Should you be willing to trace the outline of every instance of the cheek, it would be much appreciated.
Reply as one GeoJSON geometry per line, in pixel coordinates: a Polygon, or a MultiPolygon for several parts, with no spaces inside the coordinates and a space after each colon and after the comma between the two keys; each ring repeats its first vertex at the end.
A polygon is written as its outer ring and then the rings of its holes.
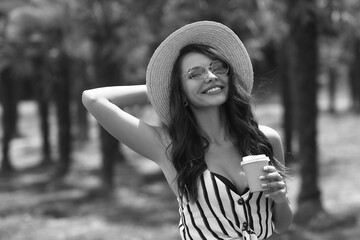
{"type": "Polygon", "coordinates": [[[188,96],[187,95],[188,88],[187,85],[185,81],[181,81],[181,89],[182,95],[188,96]]]}
{"type": "Polygon", "coordinates": [[[228,76],[224,76],[222,79],[223,83],[227,86],[226,89],[226,95],[228,99],[229,93],[229,77],[228,76]]]}
{"type": "Polygon", "coordinates": [[[221,81],[222,81],[226,84],[228,85],[229,83],[229,76],[225,75],[227,76],[220,76],[221,81]]]}
{"type": "Polygon", "coordinates": [[[183,95],[185,95],[185,97],[189,97],[189,96],[191,93],[191,89],[192,89],[195,87],[191,85],[194,85],[190,83],[192,82],[188,81],[183,81],[182,83],[183,95]]]}

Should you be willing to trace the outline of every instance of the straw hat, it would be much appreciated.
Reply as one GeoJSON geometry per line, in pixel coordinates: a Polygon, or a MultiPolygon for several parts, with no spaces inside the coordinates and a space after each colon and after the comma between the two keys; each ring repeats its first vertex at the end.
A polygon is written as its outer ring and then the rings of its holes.
{"type": "Polygon", "coordinates": [[[148,65],[146,75],[146,82],[149,98],[156,112],[159,116],[162,122],[167,126],[170,121],[169,107],[170,97],[170,81],[172,69],[181,49],[190,44],[200,44],[207,45],[214,48],[221,53],[232,66],[235,73],[239,75],[241,80],[246,91],[250,93],[252,89],[253,81],[253,70],[250,58],[242,42],[234,32],[226,26],[217,22],[207,21],[199,21],[184,26],[169,35],[157,48],[151,58],[148,65]]]}

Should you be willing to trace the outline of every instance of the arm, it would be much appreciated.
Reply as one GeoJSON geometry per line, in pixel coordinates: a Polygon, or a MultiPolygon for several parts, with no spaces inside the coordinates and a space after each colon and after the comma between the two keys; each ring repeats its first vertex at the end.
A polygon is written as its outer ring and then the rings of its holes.
{"type": "Polygon", "coordinates": [[[145,85],[135,85],[131,86],[121,86],[97,88],[84,91],[82,95],[82,100],[85,107],[108,132],[120,141],[138,153],[158,163],[159,160],[164,158],[165,148],[160,136],[162,136],[163,132],[159,127],[151,126],[133,116],[121,109],[123,107],[148,102],[147,91],[145,85]]]}
{"type": "MultiPolygon", "coordinates": [[[[287,189],[286,184],[283,178],[273,166],[269,166],[264,169],[265,174],[262,179],[265,185],[263,186],[268,189],[266,192],[266,196],[271,198],[274,200],[273,219],[275,230],[278,234],[288,229],[292,221],[293,214],[287,194],[287,189]]],[[[269,140],[274,152],[274,156],[281,164],[285,165],[285,162],[283,153],[283,149],[280,136],[276,131],[268,127],[261,126],[261,129],[269,140]]]]}
{"type": "Polygon", "coordinates": [[[117,106],[121,108],[131,105],[139,104],[143,104],[148,102],[147,91],[146,85],[131,85],[127,86],[114,86],[97,88],[83,91],[82,99],[86,108],[89,101],[87,100],[91,100],[104,98],[117,106]]]}

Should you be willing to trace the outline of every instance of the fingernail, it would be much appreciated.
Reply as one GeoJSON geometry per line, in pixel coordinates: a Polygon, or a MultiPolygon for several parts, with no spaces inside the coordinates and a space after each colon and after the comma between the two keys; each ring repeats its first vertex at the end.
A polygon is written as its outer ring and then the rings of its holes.
{"type": "Polygon", "coordinates": [[[264,196],[268,198],[269,196],[269,194],[264,194],[266,195],[264,196]]]}
{"type": "Polygon", "coordinates": [[[267,184],[262,184],[262,187],[267,187],[267,184]]]}
{"type": "Polygon", "coordinates": [[[266,178],[264,176],[260,176],[259,178],[260,180],[264,180],[266,178]]]}

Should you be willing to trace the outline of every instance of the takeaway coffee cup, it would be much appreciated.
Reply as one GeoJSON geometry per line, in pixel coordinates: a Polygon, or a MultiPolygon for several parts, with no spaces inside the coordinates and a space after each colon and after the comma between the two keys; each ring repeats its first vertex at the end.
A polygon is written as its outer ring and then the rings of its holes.
{"type": "Polygon", "coordinates": [[[263,167],[268,165],[269,161],[269,159],[266,155],[262,154],[260,155],[251,155],[243,157],[242,160],[241,165],[245,173],[248,184],[249,187],[251,192],[256,192],[265,190],[261,187],[262,181],[258,178],[263,175],[264,175],[263,167]]]}

